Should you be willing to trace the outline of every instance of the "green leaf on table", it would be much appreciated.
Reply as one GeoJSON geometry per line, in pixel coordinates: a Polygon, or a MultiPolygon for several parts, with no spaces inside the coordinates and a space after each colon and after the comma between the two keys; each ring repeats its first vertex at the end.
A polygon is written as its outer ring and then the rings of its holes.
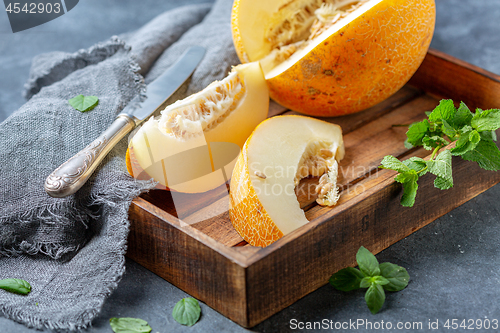
{"type": "Polygon", "coordinates": [[[448,121],[444,120],[442,120],[442,132],[452,140],[457,134],[458,130],[451,125],[448,121]]]}
{"type": "Polygon", "coordinates": [[[469,161],[473,161],[478,163],[480,167],[486,170],[496,171],[500,170],[500,152],[498,148],[494,142],[489,140],[481,140],[477,145],[474,150],[468,152],[463,155],[462,154],[462,158],[469,161]]]}
{"type": "Polygon", "coordinates": [[[456,142],[456,146],[450,150],[453,156],[461,156],[470,151],[474,149],[477,145],[481,138],[480,134],[475,130],[465,132],[461,133],[459,138],[456,142]]]}
{"type": "Polygon", "coordinates": [[[411,157],[401,163],[405,164],[409,168],[414,171],[419,174],[417,175],[420,177],[427,173],[427,163],[424,159],[417,157],[411,157]]]}
{"type": "Polygon", "coordinates": [[[489,109],[491,110],[486,110],[480,113],[476,112],[476,113],[472,119],[471,124],[473,128],[480,132],[485,131],[492,131],[500,128],[500,109],[489,109]]]}
{"type": "Polygon", "coordinates": [[[368,277],[364,277],[360,282],[360,288],[369,288],[371,286],[372,282],[371,279],[373,278],[370,276],[366,276],[368,277]]]}
{"type": "Polygon", "coordinates": [[[360,270],[366,276],[374,276],[380,274],[379,264],[375,256],[368,250],[362,246],[361,246],[356,255],[356,259],[360,270]]]}
{"type": "Polygon", "coordinates": [[[407,285],[410,278],[406,270],[399,266],[389,263],[383,263],[379,265],[377,260],[373,254],[361,245],[357,253],[356,258],[361,271],[351,267],[343,269],[333,275],[330,279],[330,283],[337,289],[343,291],[349,291],[361,288],[368,288],[365,294],[365,300],[370,310],[373,314],[377,313],[381,308],[385,301],[385,294],[384,290],[393,291],[398,291],[404,289],[407,285]]]}
{"type": "Polygon", "coordinates": [[[448,99],[449,100],[441,100],[439,105],[435,108],[429,116],[429,121],[434,122],[438,122],[444,119],[444,120],[448,121],[452,119],[457,111],[452,100],[448,99]]]}
{"type": "Polygon", "coordinates": [[[125,318],[116,318],[114,317],[110,319],[110,325],[114,333],[148,333],[153,329],[149,326],[147,322],[141,319],[124,317],[125,318]]]}
{"type": "Polygon", "coordinates": [[[444,190],[449,189],[453,187],[453,179],[447,179],[440,177],[436,177],[436,178],[434,181],[434,186],[439,189],[444,190]]]}
{"type": "MultiPolygon", "coordinates": [[[[419,177],[416,172],[411,173],[407,173],[403,175],[405,175],[404,181],[402,181],[404,191],[401,200],[401,205],[405,207],[413,207],[418,189],[418,185],[417,181],[419,177]]],[[[395,178],[397,179],[400,175],[395,178]]]]}
{"type": "Polygon", "coordinates": [[[3,289],[10,292],[23,295],[27,295],[31,290],[31,286],[27,281],[20,279],[8,278],[10,279],[6,279],[0,280],[0,289],[3,289]]]}
{"type": "Polygon", "coordinates": [[[390,263],[386,262],[380,264],[381,275],[387,279],[390,282],[382,287],[388,291],[399,291],[405,288],[408,284],[410,277],[406,269],[400,266],[390,263]]]}
{"type": "Polygon", "coordinates": [[[410,170],[403,162],[399,161],[396,157],[389,155],[385,156],[381,162],[381,167],[379,168],[394,170],[400,173],[406,172],[410,170]]]}
{"type": "Polygon", "coordinates": [[[407,143],[412,145],[413,146],[418,146],[422,145],[422,140],[430,130],[429,125],[429,123],[427,119],[422,120],[424,121],[414,123],[410,125],[408,131],[406,132],[407,138],[407,143]]]}
{"type": "Polygon", "coordinates": [[[91,110],[97,106],[99,102],[99,101],[98,97],[94,96],[85,96],[80,94],[73,98],[68,101],[71,106],[75,109],[81,112],[86,112],[91,110]]]}
{"type": "Polygon", "coordinates": [[[464,102],[461,102],[459,107],[452,120],[448,122],[455,128],[458,129],[466,125],[469,125],[473,117],[473,115],[469,108],[466,106],[464,102]]]}
{"type": "Polygon", "coordinates": [[[365,299],[368,307],[372,314],[376,314],[382,307],[385,301],[385,294],[384,290],[382,286],[378,284],[372,284],[368,289],[365,295],[365,299]]]}
{"type": "Polygon", "coordinates": [[[359,270],[352,267],[348,267],[343,269],[332,275],[329,280],[330,284],[338,290],[347,292],[350,291],[355,290],[360,288],[360,281],[365,277],[363,273],[359,270]]]}
{"type": "Polygon", "coordinates": [[[432,136],[428,137],[423,137],[422,142],[424,149],[428,150],[432,150],[437,147],[442,147],[448,145],[449,143],[447,140],[442,137],[438,136],[432,136]]]}
{"type": "Polygon", "coordinates": [[[374,284],[383,285],[389,284],[389,279],[388,281],[385,277],[378,275],[376,276],[369,276],[362,279],[360,283],[360,288],[368,288],[372,285],[374,284]]]}
{"type": "Polygon", "coordinates": [[[496,131],[482,131],[484,132],[479,132],[481,139],[485,140],[496,141],[497,141],[497,138],[496,131]]]}
{"type": "Polygon", "coordinates": [[[172,314],[174,319],[179,323],[183,325],[190,326],[194,325],[199,319],[201,314],[201,309],[199,304],[197,300],[193,298],[184,298],[179,301],[175,306],[172,314]]]}
{"type": "Polygon", "coordinates": [[[434,160],[427,161],[427,164],[429,172],[437,176],[448,180],[452,179],[452,156],[450,150],[446,149],[441,152],[434,160]]]}
{"type": "Polygon", "coordinates": [[[474,144],[478,144],[481,139],[481,138],[480,134],[475,130],[474,130],[470,132],[469,137],[469,141],[474,144]]]}
{"type": "Polygon", "coordinates": [[[389,280],[384,277],[380,275],[378,276],[376,276],[372,277],[371,282],[376,284],[384,286],[385,285],[389,284],[389,280]]]}

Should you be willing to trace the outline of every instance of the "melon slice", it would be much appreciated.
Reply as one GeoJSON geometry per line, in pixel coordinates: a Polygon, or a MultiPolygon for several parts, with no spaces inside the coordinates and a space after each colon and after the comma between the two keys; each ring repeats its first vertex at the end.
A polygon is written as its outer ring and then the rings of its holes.
{"type": "Polygon", "coordinates": [[[293,110],[311,115],[324,116],[338,116],[363,110],[380,102],[394,93],[408,81],[424,59],[432,38],[435,22],[435,0],[235,0],[232,13],[232,30],[235,47],[241,62],[261,61],[270,90],[270,96],[279,103],[293,110]]]}
{"type": "Polygon", "coordinates": [[[170,105],[162,111],[160,117],[150,118],[133,136],[129,143],[126,160],[129,173],[137,179],[154,179],[164,188],[180,192],[191,193],[205,192],[224,184],[230,177],[239,152],[245,141],[257,125],[267,117],[269,102],[268,90],[259,62],[235,66],[231,73],[223,80],[214,82],[202,91],[170,105]]]}
{"type": "Polygon", "coordinates": [[[295,194],[295,188],[301,179],[310,176],[322,176],[316,189],[318,196],[317,203],[327,206],[335,205],[339,197],[339,190],[337,185],[338,163],[344,156],[344,147],[341,128],[337,125],[304,116],[277,116],[269,119],[261,123],[247,140],[236,163],[230,186],[230,217],[233,225],[240,235],[250,244],[256,246],[266,246],[308,222],[295,194]]]}

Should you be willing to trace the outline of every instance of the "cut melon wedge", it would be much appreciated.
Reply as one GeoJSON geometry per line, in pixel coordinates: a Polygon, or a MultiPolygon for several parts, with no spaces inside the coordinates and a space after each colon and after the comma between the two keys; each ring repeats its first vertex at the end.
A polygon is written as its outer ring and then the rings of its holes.
{"type": "Polygon", "coordinates": [[[191,193],[205,192],[224,184],[230,177],[239,152],[245,141],[257,125],[267,117],[269,102],[268,90],[259,62],[235,66],[231,73],[223,80],[214,82],[202,91],[170,105],[162,111],[160,117],[150,118],[133,136],[129,143],[126,160],[129,173],[137,179],[154,179],[164,188],[180,192],[191,193]]]}
{"type": "Polygon", "coordinates": [[[230,186],[230,217],[233,225],[240,235],[250,244],[256,246],[266,246],[308,222],[295,194],[295,188],[301,179],[310,176],[321,176],[317,189],[318,195],[317,203],[327,206],[335,205],[339,197],[337,183],[338,163],[344,156],[344,147],[341,128],[337,125],[304,116],[277,116],[269,119],[261,123],[247,140],[237,160],[230,186]]]}
{"type": "Polygon", "coordinates": [[[232,26],[233,40],[241,62],[260,61],[273,99],[287,108],[310,115],[323,116],[339,116],[363,110],[384,100],[403,86],[415,72],[425,57],[433,35],[435,22],[435,0],[234,0],[232,15],[232,26]]]}

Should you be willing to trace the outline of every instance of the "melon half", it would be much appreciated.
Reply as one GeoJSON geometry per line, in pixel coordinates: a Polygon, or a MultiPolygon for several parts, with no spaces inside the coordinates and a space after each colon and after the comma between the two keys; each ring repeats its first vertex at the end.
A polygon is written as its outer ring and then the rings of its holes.
{"type": "Polygon", "coordinates": [[[200,193],[216,188],[229,180],[239,152],[245,141],[257,125],[267,117],[269,105],[269,94],[261,68],[258,62],[235,66],[227,78],[212,83],[202,91],[170,105],[161,112],[161,116],[147,120],[133,136],[129,143],[126,160],[129,173],[137,179],[153,179],[160,183],[158,187],[186,193],[200,193]]]}
{"type": "Polygon", "coordinates": [[[241,62],[261,61],[272,99],[293,110],[315,116],[337,116],[356,112],[372,106],[387,98],[401,88],[415,72],[425,57],[433,35],[435,22],[435,0],[235,0],[232,13],[232,30],[235,47],[241,62]]]}
{"type": "Polygon", "coordinates": [[[312,118],[300,116],[277,116],[262,122],[247,140],[236,163],[230,185],[230,218],[235,229],[252,246],[266,246],[308,222],[295,194],[295,188],[303,178],[310,176],[321,176],[316,190],[318,194],[317,202],[321,205],[334,206],[339,198],[339,190],[337,185],[338,163],[344,156],[344,147],[341,128],[337,125],[312,118]]]}

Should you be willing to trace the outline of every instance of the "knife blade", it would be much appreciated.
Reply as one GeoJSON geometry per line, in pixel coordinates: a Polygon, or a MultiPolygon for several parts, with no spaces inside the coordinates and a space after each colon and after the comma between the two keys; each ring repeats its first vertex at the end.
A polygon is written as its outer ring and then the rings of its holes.
{"type": "Polygon", "coordinates": [[[195,46],[188,49],[167,71],[152,82],[147,87],[147,99],[140,104],[140,96],[136,96],[123,110],[122,113],[134,117],[139,123],[147,118],[182,85],[195,69],[205,54],[205,48],[199,46],[195,46]]]}
{"type": "Polygon", "coordinates": [[[47,178],[44,184],[44,189],[50,196],[60,198],[71,195],[81,188],[107,154],[122,138],[143,121],[164,105],[166,101],[192,74],[205,54],[205,48],[197,46],[193,46],[183,53],[175,63],[154,81],[147,85],[147,99],[141,101],[141,96],[136,96],[122,111],[108,129],[90,144],[51,173],[47,178]]]}

